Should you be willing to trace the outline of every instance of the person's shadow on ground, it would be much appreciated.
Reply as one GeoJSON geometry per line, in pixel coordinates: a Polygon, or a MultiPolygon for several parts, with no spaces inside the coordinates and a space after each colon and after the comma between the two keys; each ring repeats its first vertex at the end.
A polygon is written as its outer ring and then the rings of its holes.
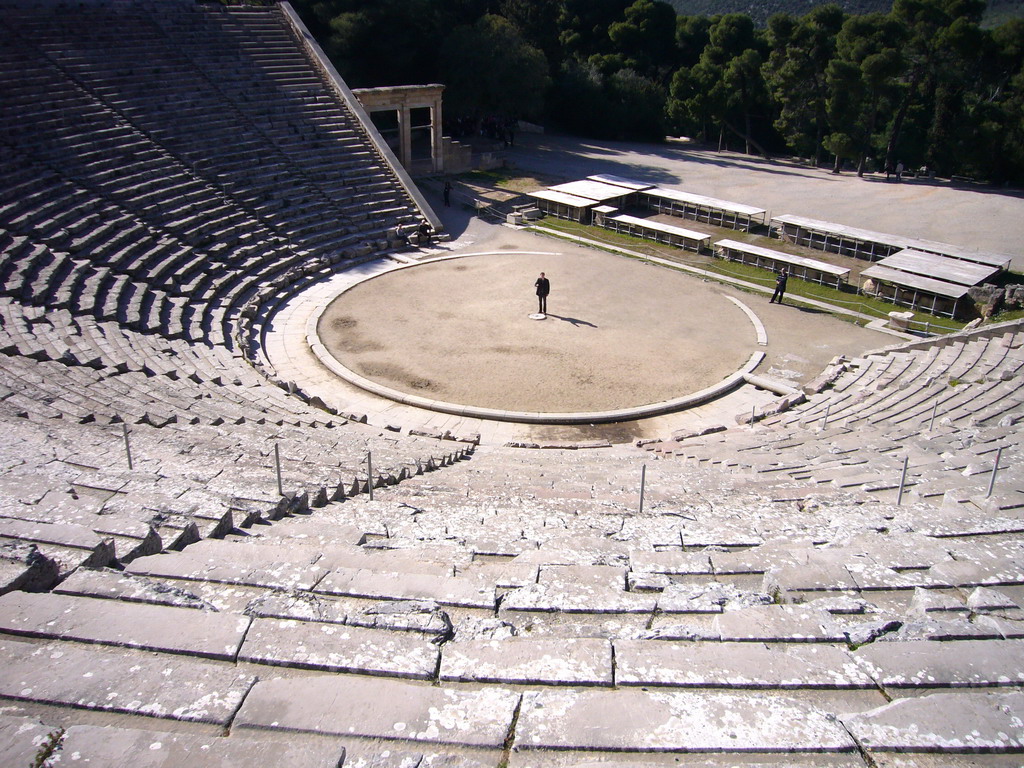
{"type": "Polygon", "coordinates": [[[585,326],[593,328],[598,328],[598,326],[589,322],[575,318],[560,316],[548,313],[548,317],[557,319],[571,323],[575,327],[585,326]]]}

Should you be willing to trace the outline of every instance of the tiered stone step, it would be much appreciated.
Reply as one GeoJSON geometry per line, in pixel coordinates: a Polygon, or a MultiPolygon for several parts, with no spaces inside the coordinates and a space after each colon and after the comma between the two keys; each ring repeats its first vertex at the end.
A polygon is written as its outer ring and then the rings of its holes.
{"type": "Polygon", "coordinates": [[[719,431],[698,435],[683,434],[645,446],[652,453],[724,468],[743,476],[778,483],[793,480],[873,493],[888,501],[898,500],[901,481],[908,498],[940,504],[951,493],[964,498],[988,496],[985,480],[991,479],[998,449],[1003,451],[998,473],[1012,496],[1000,501],[1000,509],[1018,508],[1019,501],[1012,492],[1018,480],[1014,461],[1020,445],[1004,436],[1024,414],[1024,398],[1014,380],[1024,359],[1010,337],[997,333],[930,349],[891,353],[902,363],[896,372],[891,364],[858,363],[858,368],[873,367],[879,374],[864,384],[862,374],[839,365],[820,379],[836,383],[793,411],[765,419],[752,431],[741,433],[719,431]],[[975,379],[978,371],[998,371],[994,379],[975,379]]]}
{"type": "MultiPolygon", "coordinates": [[[[135,468],[129,468],[123,431],[89,424],[72,424],[34,410],[27,419],[9,426],[4,441],[20,464],[0,479],[0,534],[4,579],[2,588],[47,589],[80,568],[122,563],[168,549],[179,549],[203,538],[224,536],[239,526],[248,527],[325,504],[329,498],[345,498],[365,492],[367,484],[364,460],[368,449],[375,454],[375,486],[397,481],[428,466],[437,467],[457,458],[429,440],[401,442],[358,428],[335,435],[301,426],[282,427],[240,423],[229,431],[192,425],[186,430],[142,424],[131,427],[128,438],[135,468]],[[280,441],[283,485],[290,492],[282,496],[277,489],[272,445],[253,452],[252,445],[265,446],[268,439],[280,441]],[[423,455],[407,451],[413,443],[427,450],[423,455]],[[54,445],[60,449],[61,459],[54,459],[54,445]],[[438,450],[437,460],[428,452],[438,450]]],[[[0,412],[10,419],[19,416],[13,390],[0,403],[0,412]]],[[[30,407],[36,401],[23,398],[30,407]]]]}
{"type": "Polygon", "coordinates": [[[66,729],[50,726],[29,718],[2,718],[0,728],[12,734],[12,742],[7,749],[0,747],[0,757],[6,765],[32,765],[42,751],[52,764],[73,761],[96,765],[160,766],[164,768],[177,768],[194,764],[198,754],[212,765],[238,768],[248,765],[301,765],[319,768],[340,768],[345,762],[345,747],[329,743],[299,743],[239,736],[230,737],[111,726],[73,725],[66,729]]]}
{"type": "MultiPolygon", "coordinates": [[[[475,459],[380,490],[372,503],[363,496],[261,527],[248,536],[204,541],[182,551],[138,558],[123,571],[80,569],[49,595],[9,594],[0,598],[0,632],[108,658],[109,648],[128,647],[129,661],[164,656],[223,667],[262,670],[231,721],[231,738],[316,734],[357,754],[472,751],[485,764],[545,759],[551,753],[643,759],[643,754],[701,752],[736,762],[775,752],[848,760],[893,749],[922,755],[958,732],[994,733],[1007,726],[998,717],[1020,688],[1024,655],[1016,548],[998,538],[891,536],[875,527],[935,524],[936,509],[897,508],[832,492],[801,509],[807,500],[772,502],[778,509],[752,513],[753,493],[713,484],[730,476],[666,462],[654,468],[649,509],[641,520],[631,501],[635,463],[644,457],[616,451],[508,454],[481,450],[475,459]],[[724,506],[728,499],[737,513],[757,514],[758,542],[735,534],[700,511],[724,506]],[[489,543],[473,520],[502,517],[521,534],[507,544],[489,543]],[[820,541],[771,538],[774,524],[785,530],[821,517],[820,541]],[[904,712],[886,700],[907,701],[923,731],[907,733],[904,712]],[[928,697],[938,697],[963,720],[952,729],[928,697]],[[485,604],[459,597],[455,584],[492,597],[485,604]],[[683,543],[689,537],[731,545],[697,549],[683,543]],[[986,578],[993,584],[982,591],[968,584],[986,578]],[[190,627],[169,637],[164,626],[190,627]]],[[[1012,734],[1004,742],[979,737],[980,750],[1014,749],[1012,734]]]]}

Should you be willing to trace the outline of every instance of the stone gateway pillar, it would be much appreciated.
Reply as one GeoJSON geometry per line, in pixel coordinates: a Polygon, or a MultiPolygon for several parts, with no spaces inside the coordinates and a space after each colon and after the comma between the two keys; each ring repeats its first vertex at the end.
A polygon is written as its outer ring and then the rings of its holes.
{"type": "Polygon", "coordinates": [[[442,138],[442,96],[444,84],[429,84],[358,89],[352,91],[408,172],[413,175],[425,175],[445,172],[444,153],[442,138]]]}

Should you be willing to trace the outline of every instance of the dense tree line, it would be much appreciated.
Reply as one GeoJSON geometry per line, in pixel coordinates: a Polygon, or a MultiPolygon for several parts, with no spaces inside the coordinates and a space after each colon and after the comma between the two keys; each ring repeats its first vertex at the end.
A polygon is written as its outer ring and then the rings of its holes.
{"type": "Polygon", "coordinates": [[[517,118],[539,121],[579,134],[603,138],[653,139],[680,134],[758,154],[792,153],[838,169],[877,170],[903,162],[907,168],[925,167],[939,175],[966,175],[997,183],[1024,183],[1024,20],[1014,19],[992,29],[981,26],[985,0],[893,0],[891,11],[850,15],[837,5],[822,5],[800,16],[778,12],[761,28],[748,15],[678,16],[670,4],[656,0],[298,0],[295,5],[352,87],[438,82],[446,83],[446,116],[462,125],[517,118]]]}
{"type": "MultiPolygon", "coordinates": [[[[679,15],[708,16],[732,13],[744,13],[751,16],[757,26],[764,27],[771,16],[781,12],[797,15],[804,15],[818,6],[826,4],[826,0],[664,0],[671,4],[679,15]]],[[[892,5],[892,0],[832,0],[847,13],[852,15],[876,12],[888,12],[892,5]]]]}

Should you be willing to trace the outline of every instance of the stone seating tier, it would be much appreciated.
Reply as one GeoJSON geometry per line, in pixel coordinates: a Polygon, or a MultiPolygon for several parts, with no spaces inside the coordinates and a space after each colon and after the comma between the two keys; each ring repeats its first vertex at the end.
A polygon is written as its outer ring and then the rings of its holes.
{"type": "Polygon", "coordinates": [[[266,729],[293,743],[295,732],[315,733],[355,754],[389,748],[452,754],[471,743],[484,764],[498,765],[504,746],[525,757],[542,744],[580,754],[623,752],[633,761],[652,748],[673,753],[698,749],[743,764],[759,751],[813,752],[839,759],[857,749],[882,757],[895,748],[911,759],[973,733],[972,753],[1013,750],[1012,727],[993,713],[1013,711],[1021,679],[1024,580],[1017,543],[997,535],[939,539],[886,532],[950,521],[929,507],[892,507],[830,491],[817,494],[816,508],[788,502],[785,516],[762,513],[764,487],[739,495],[713,471],[695,475],[671,461],[654,467],[649,510],[640,519],[635,508],[636,454],[480,451],[473,460],[393,486],[372,503],[362,496],[219,540],[204,540],[176,553],[135,558],[124,571],[79,568],[50,594],[11,593],[0,598],[0,622],[16,685],[46,663],[87,665],[95,673],[78,684],[0,691],[0,695],[31,712],[32,703],[80,701],[97,713],[120,713],[117,728],[160,727],[152,718],[230,724],[232,737],[266,729]],[[726,500],[737,520],[756,514],[765,537],[756,542],[721,511],[726,500]],[[215,685],[225,699],[223,709],[188,706],[215,685]],[[601,713],[642,711],[642,725],[626,727],[601,713]],[[173,667],[176,686],[161,685],[154,670],[173,667]],[[804,528],[818,543],[785,535],[803,520],[804,528]],[[294,704],[301,700],[332,718],[315,717],[294,704]],[[683,543],[702,539],[719,543],[701,551],[683,543]],[[592,739],[579,724],[606,723],[592,739]],[[744,729],[742,747],[729,733],[744,729]],[[432,729],[440,708],[450,714],[432,729]],[[518,525],[520,537],[501,535],[518,525]],[[107,696],[89,695],[100,684],[107,696]]]}
{"type": "MultiPolygon", "coordinates": [[[[337,216],[332,216],[326,217],[320,216],[318,217],[314,216],[313,219],[323,222],[326,218],[328,220],[338,218],[337,216]]],[[[254,165],[251,158],[246,156],[244,159],[244,165],[247,167],[251,167],[254,165]]],[[[236,141],[232,143],[228,143],[227,146],[237,146],[237,130],[233,128],[232,129],[236,141]]],[[[211,129],[210,120],[201,121],[207,131],[211,129]]],[[[192,125],[195,125],[196,121],[191,121],[192,125]]],[[[162,115],[160,119],[165,119],[162,115]]],[[[266,165],[265,161],[263,164],[266,165]]]]}
{"type": "Polygon", "coordinates": [[[276,7],[122,3],[63,9],[12,7],[0,24],[0,125],[10,139],[0,151],[0,645],[6,664],[0,679],[0,764],[28,764],[42,750],[61,762],[188,765],[197,753],[216,764],[400,765],[653,764],[683,757],[706,764],[926,765],[938,751],[946,766],[1019,757],[1024,597],[1019,480],[1020,347],[1010,330],[838,360],[807,392],[807,402],[722,432],[589,451],[477,449],[453,442],[381,432],[319,408],[258,376],[242,354],[244,313],[261,315],[288,290],[331,273],[336,263],[382,251],[390,229],[418,214],[356,121],[306,58],[276,7]],[[904,456],[910,481],[902,504],[892,504],[904,456]],[[1001,482],[986,496],[987,475],[1002,448],[1001,482]],[[644,512],[637,508],[642,465],[647,478],[644,512]],[[282,495],[278,488],[274,447],[280,448],[282,495]]]}

